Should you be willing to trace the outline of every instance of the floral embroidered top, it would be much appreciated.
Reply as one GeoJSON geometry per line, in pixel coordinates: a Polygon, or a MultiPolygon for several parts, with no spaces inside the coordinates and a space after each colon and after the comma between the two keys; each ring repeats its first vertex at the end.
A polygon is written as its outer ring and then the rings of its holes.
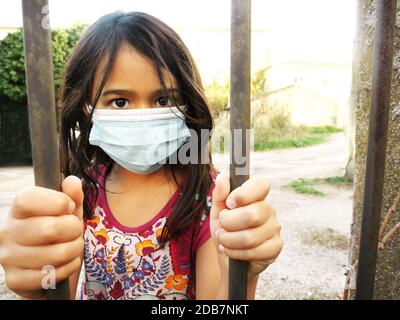
{"type": "MultiPolygon", "coordinates": [[[[195,263],[196,251],[204,242],[210,238],[209,214],[204,210],[195,223],[177,237],[167,242],[163,248],[159,248],[159,239],[162,229],[181,194],[179,188],[164,207],[156,216],[146,223],[137,227],[127,227],[119,223],[113,215],[107,203],[104,188],[98,188],[99,194],[92,217],[85,221],[84,278],[78,298],[83,299],[112,299],[116,300],[133,299],[195,299],[195,263]]],[[[97,184],[103,187],[107,171],[105,166],[97,184]]],[[[208,210],[211,206],[211,195],[214,184],[212,184],[207,200],[208,210]]]]}

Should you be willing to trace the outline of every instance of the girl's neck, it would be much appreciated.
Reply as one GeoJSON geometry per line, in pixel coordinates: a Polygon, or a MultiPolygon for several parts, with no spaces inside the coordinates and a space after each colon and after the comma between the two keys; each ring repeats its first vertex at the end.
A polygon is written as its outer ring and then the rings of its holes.
{"type": "MultiPolygon", "coordinates": [[[[139,189],[145,190],[152,187],[157,186],[163,185],[170,182],[174,183],[172,176],[167,167],[168,166],[163,166],[158,170],[152,173],[147,175],[139,174],[132,172],[124,168],[116,163],[114,163],[108,176],[107,179],[112,181],[114,188],[118,187],[118,190],[112,190],[115,192],[126,192],[133,189],[139,189]]],[[[180,182],[179,175],[177,176],[179,182],[180,182]]]]}

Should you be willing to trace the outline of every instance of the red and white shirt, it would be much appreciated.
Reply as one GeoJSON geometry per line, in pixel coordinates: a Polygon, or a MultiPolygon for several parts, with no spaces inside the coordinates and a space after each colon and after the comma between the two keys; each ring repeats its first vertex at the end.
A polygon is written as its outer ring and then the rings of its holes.
{"type": "MultiPolygon", "coordinates": [[[[148,222],[138,227],[127,227],[118,222],[109,208],[106,198],[104,188],[98,187],[99,194],[92,217],[85,220],[85,227],[84,238],[85,242],[84,259],[84,278],[78,298],[85,299],[195,299],[195,261],[197,249],[210,238],[209,214],[204,210],[197,220],[182,233],[175,238],[167,242],[164,247],[160,249],[159,240],[162,230],[174,207],[182,194],[179,189],[175,192],[161,211],[148,222]]],[[[98,182],[98,186],[104,186],[107,169],[105,166],[101,171],[101,176],[98,182]]],[[[214,182],[210,189],[207,200],[208,212],[211,206],[211,194],[214,187],[214,182]]]]}

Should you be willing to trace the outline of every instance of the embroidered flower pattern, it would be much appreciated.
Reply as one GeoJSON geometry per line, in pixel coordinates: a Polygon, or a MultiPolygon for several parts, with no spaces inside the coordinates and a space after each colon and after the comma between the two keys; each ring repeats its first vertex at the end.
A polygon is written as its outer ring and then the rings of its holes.
{"type": "MultiPolygon", "coordinates": [[[[170,251],[170,242],[167,242],[164,248],[159,248],[159,240],[167,218],[162,218],[153,226],[137,233],[124,233],[112,225],[104,226],[106,216],[102,208],[98,205],[95,211],[96,215],[87,220],[87,228],[85,232],[85,267],[86,277],[82,292],[83,298],[88,299],[134,299],[144,297],[155,297],[159,299],[186,299],[193,296],[189,296],[188,287],[189,274],[175,274],[170,251]]],[[[109,220],[105,223],[109,225],[109,220]]]]}
{"type": "MultiPolygon", "coordinates": [[[[207,199],[208,210],[199,213],[199,221],[190,226],[182,234],[160,246],[160,239],[172,207],[163,213],[154,224],[134,232],[127,231],[115,224],[115,219],[108,210],[104,193],[100,192],[92,217],[85,221],[84,250],[85,279],[82,284],[81,293],[81,299],[115,299],[195,299],[194,269],[193,256],[198,247],[198,243],[203,243],[210,237],[209,227],[206,223],[211,202],[212,188],[211,186],[207,199]]],[[[200,195],[196,195],[193,201],[198,201],[200,195]]],[[[165,231],[168,236],[168,230],[165,231]]]]}
{"type": "Polygon", "coordinates": [[[165,287],[170,290],[173,289],[179,290],[183,290],[185,287],[187,283],[187,280],[183,275],[179,274],[175,274],[177,275],[170,275],[167,277],[165,283],[166,281],[165,287]]]}
{"type": "Polygon", "coordinates": [[[135,246],[137,255],[142,256],[150,256],[157,248],[157,246],[150,240],[143,240],[145,241],[136,244],[135,246]]]}
{"type": "Polygon", "coordinates": [[[96,239],[97,239],[99,243],[104,244],[102,245],[106,244],[106,243],[109,238],[108,234],[107,233],[106,229],[102,229],[98,231],[94,234],[96,235],[96,239]]]}

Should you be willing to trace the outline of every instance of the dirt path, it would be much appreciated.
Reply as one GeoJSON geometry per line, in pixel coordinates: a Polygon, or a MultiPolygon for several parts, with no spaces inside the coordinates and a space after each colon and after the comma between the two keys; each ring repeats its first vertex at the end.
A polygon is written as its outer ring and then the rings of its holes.
{"type": "MultiPolygon", "coordinates": [[[[352,214],[352,201],[353,193],[352,188],[335,188],[321,185],[321,190],[328,194],[322,198],[309,195],[302,195],[284,187],[291,181],[300,178],[319,178],[344,174],[347,157],[347,151],[344,133],[331,135],[326,143],[305,148],[281,150],[277,150],[268,152],[256,153],[251,156],[251,174],[267,176],[272,186],[268,200],[275,206],[282,225],[282,236],[284,243],[284,248],[276,262],[272,265],[261,275],[257,292],[256,299],[337,299],[339,294],[343,291],[344,278],[343,273],[347,263],[348,243],[352,214]]],[[[227,163],[219,157],[214,159],[218,163],[227,163]]],[[[218,165],[219,168],[226,170],[226,165],[218,165]]]]}
{"type": "MultiPolygon", "coordinates": [[[[282,226],[282,235],[285,245],[279,259],[261,275],[257,292],[256,299],[337,299],[343,288],[344,278],[343,274],[347,259],[347,241],[350,230],[352,207],[352,190],[348,188],[336,188],[321,186],[327,194],[324,198],[298,194],[284,186],[291,181],[298,178],[318,178],[343,174],[347,156],[346,144],[343,134],[335,134],[330,137],[326,143],[306,148],[270,151],[252,154],[251,161],[252,174],[267,176],[272,186],[269,198],[270,202],[276,207],[282,226]]],[[[12,199],[17,191],[33,183],[33,171],[31,167],[0,167],[0,224],[4,223],[12,199]]],[[[13,297],[4,286],[4,275],[0,266],[0,299],[9,299],[13,297]]],[[[221,156],[215,156],[214,161],[220,169],[224,169],[223,160],[221,156]]]]}

